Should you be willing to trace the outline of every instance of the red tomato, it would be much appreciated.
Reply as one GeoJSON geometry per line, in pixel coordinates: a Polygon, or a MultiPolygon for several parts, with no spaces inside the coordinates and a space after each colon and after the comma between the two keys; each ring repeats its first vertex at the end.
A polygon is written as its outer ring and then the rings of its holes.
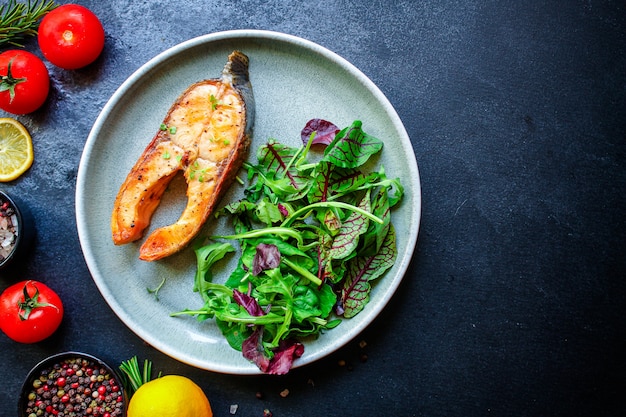
{"type": "Polygon", "coordinates": [[[81,68],[95,61],[103,49],[105,40],[105,34],[102,24],[96,15],[84,6],[73,4],[67,4],[58,7],[46,14],[40,23],[38,31],[38,43],[45,58],[58,67],[65,69],[76,69],[81,68]]]}
{"type": "Polygon", "coordinates": [[[10,338],[21,343],[33,343],[38,342],[52,335],[60,325],[64,311],[62,302],[58,295],[45,284],[31,280],[17,283],[7,288],[0,296],[0,329],[10,338]]]}
{"type": "Polygon", "coordinates": [[[33,112],[43,104],[48,96],[50,85],[48,70],[42,60],[32,53],[22,50],[8,50],[0,54],[0,108],[10,113],[19,115],[33,112]]]}

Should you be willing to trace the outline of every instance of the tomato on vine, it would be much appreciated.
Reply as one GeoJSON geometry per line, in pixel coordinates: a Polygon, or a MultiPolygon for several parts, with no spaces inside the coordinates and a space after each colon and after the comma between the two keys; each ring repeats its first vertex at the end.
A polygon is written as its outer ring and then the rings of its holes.
{"type": "Polygon", "coordinates": [[[50,83],[48,71],[42,60],[35,55],[24,50],[8,50],[0,54],[0,108],[10,113],[19,115],[33,112],[43,105],[49,93],[50,83]]]}
{"type": "Polygon", "coordinates": [[[44,57],[54,65],[64,69],[76,69],[84,67],[97,59],[103,49],[105,40],[105,34],[102,24],[96,15],[86,7],[75,4],[66,4],[58,7],[46,14],[39,25],[38,34],[38,42],[44,57]]]}
{"type": "Polygon", "coordinates": [[[64,310],[60,297],[46,285],[40,282],[30,280],[17,283],[7,288],[0,296],[0,329],[10,338],[17,342],[24,343],[35,343],[43,340],[52,335],[57,329],[62,321],[64,310]]]}

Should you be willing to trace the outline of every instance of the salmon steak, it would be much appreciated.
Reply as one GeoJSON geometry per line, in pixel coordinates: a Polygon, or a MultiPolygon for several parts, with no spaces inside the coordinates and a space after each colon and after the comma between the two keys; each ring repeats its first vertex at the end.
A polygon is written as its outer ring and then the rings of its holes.
{"type": "Polygon", "coordinates": [[[170,182],[179,172],[183,173],[187,187],[187,203],[178,220],[173,224],[161,227],[151,232],[139,249],[139,259],[147,261],[155,261],[176,253],[188,245],[198,234],[217,205],[224,192],[230,187],[247,155],[254,122],[254,100],[249,75],[249,61],[247,56],[238,50],[230,54],[219,79],[209,79],[197,82],[187,88],[176,100],[167,113],[159,129],[130,171],[118,192],[113,207],[111,222],[112,239],[115,245],[122,245],[142,238],[161,199],[170,182]]]}

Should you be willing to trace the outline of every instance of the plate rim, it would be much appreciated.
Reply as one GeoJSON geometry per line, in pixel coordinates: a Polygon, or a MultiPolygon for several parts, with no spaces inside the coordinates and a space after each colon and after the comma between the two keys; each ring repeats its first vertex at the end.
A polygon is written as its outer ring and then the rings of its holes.
{"type": "Polygon", "coordinates": [[[178,55],[182,52],[196,47],[225,40],[248,39],[279,40],[317,53],[343,68],[373,94],[378,101],[385,109],[399,135],[405,152],[414,158],[407,158],[410,174],[414,176],[413,201],[409,202],[415,210],[406,248],[406,253],[411,255],[403,258],[398,270],[399,278],[393,281],[386,291],[388,295],[368,312],[372,319],[345,332],[339,344],[334,348],[304,357],[295,362],[293,368],[313,363],[346,345],[368,327],[388,304],[404,279],[416,249],[421,221],[422,202],[421,197],[421,182],[416,157],[407,131],[395,109],[379,87],[354,65],[336,53],[317,43],[294,35],[270,30],[249,29],[236,29],[209,33],[186,40],[161,52],[143,64],[124,80],[106,102],[95,121],[86,140],[80,160],[77,173],[75,200],[76,221],[80,246],[91,277],[105,301],[124,325],[140,338],[164,354],[176,360],[201,369],[233,375],[256,375],[261,373],[255,366],[243,361],[241,367],[219,366],[207,367],[206,362],[173,355],[156,337],[131,326],[135,321],[125,313],[114,297],[107,297],[110,293],[102,280],[91,249],[86,241],[87,231],[85,210],[81,209],[85,198],[82,193],[85,188],[87,164],[99,134],[108,116],[129,89],[142,80],[147,73],[158,68],[160,64],[178,55]]]}

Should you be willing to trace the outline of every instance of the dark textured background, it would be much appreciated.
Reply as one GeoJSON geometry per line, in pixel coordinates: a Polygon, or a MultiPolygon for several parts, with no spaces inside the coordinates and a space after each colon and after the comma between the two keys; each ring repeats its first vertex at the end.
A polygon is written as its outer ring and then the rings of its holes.
{"type": "MultiPolygon", "coordinates": [[[[626,414],[626,275],[624,206],[626,202],[626,14],[624,1],[422,1],[342,0],[311,2],[267,0],[233,1],[80,1],[100,16],[106,31],[105,51],[95,64],[76,72],[51,67],[52,94],[41,111],[18,118],[32,133],[36,153],[34,166],[22,177],[1,187],[27,201],[35,218],[37,234],[31,254],[22,265],[0,273],[0,291],[23,277],[42,280],[57,290],[66,303],[66,316],[60,330],[50,339],[34,345],[19,345],[0,334],[0,416],[13,417],[20,385],[29,368],[48,354],[69,349],[87,351],[115,364],[136,355],[153,360],[155,368],[192,377],[208,394],[216,416],[228,416],[230,405],[238,404],[237,416],[261,416],[266,408],[277,416],[620,416],[626,414]],[[423,209],[418,246],[406,278],[384,312],[362,335],[330,357],[281,377],[246,377],[217,374],[188,367],[148,347],[119,321],[96,289],[84,262],[75,227],[74,198],[76,173],[84,143],[97,114],[118,86],[151,57],[181,42],[209,32],[241,28],[269,29],[296,35],[321,44],[352,62],[376,83],[395,106],[411,137],[422,179],[423,209]],[[279,395],[284,388],[291,392],[285,399],[279,395]]],[[[26,46],[39,55],[35,41],[26,46]]]]}

